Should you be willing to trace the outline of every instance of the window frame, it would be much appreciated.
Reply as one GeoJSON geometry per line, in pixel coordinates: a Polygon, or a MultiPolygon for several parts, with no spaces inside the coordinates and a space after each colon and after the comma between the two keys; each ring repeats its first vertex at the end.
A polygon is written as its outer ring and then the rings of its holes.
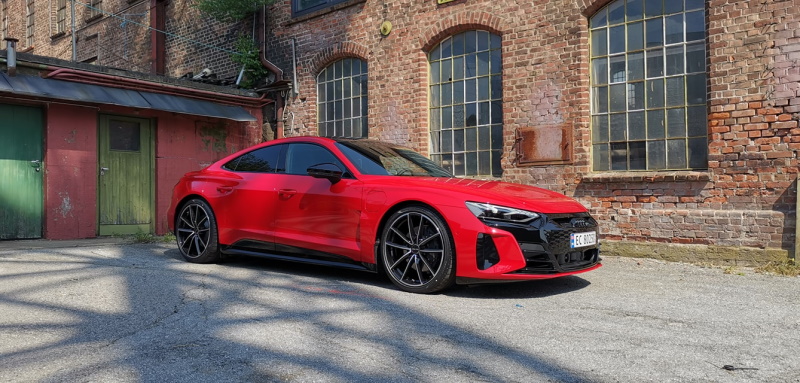
{"type": "Polygon", "coordinates": [[[313,13],[317,11],[325,9],[341,3],[346,3],[354,0],[324,0],[319,4],[303,9],[300,8],[300,2],[303,0],[292,0],[291,5],[292,13],[292,17],[297,17],[313,13]]]}
{"type": "Polygon", "coordinates": [[[34,38],[35,28],[35,0],[26,0],[26,31],[25,35],[26,41],[26,47],[33,47],[35,42],[34,38]]]}
{"type": "Polygon", "coordinates": [[[317,112],[317,128],[319,136],[335,138],[367,138],[369,134],[368,116],[369,106],[368,84],[369,80],[368,62],[357,57],[347,57],[331,63],[321,70],[316,77],[316,84],[317,96],[316,100],[317,112]],[[353,72],[357,66],[358,73],[353,72]],[[350,113],[346,112],[349,107],[350,113]]]}
{"type": "Polygon", "coordinates": [[[689,0],[667,3],[638,0],[616,0],[603,7],[589,19],[590,114],[591,118],[592,171],[655,171],[704,170],[708,168],[708,46],[707,11],[703,0],[689,0]],[[702,28],[695,28],[689,17],[703,19],[702,28]],[[660,7],[651,11],[647,5],[656,3],[660,7]],[[601,72],[606,78],[597,77],[601,72]]]}
{"type": "Polygon", "coordinates": [[[429,142],[430,156],[433,161],[457,177],[501,177],[503,172],[501,161],[503,154],[504,136],[503,95],[503,69],[502,36],[483,29],[473,29],[453,34],[443,39],[427,53],[428,69],[428,92],[429,142]]]}

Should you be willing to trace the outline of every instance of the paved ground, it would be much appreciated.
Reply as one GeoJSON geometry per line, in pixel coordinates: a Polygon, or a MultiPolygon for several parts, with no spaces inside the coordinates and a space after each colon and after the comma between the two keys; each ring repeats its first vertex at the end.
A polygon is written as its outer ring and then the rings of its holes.
{"type": "Polygon", "coordinates": [[[743,270],[744,275],[724,274],[723,270],[649,260],[607,257],[603,268],[580,276],[536,282],[457,288],[436,296],[407,294],[370,274],[241,258],[219,265],[196,265],[183,262],[172,244],[128,245],[115,241],[33,242],[0,242],[0,381],[21,382],[223,382],[227,381],[282,382],[520,382],[543,381],[629,382],[651,381],[800,382],[800,278],[768,276],[743,270]]]}

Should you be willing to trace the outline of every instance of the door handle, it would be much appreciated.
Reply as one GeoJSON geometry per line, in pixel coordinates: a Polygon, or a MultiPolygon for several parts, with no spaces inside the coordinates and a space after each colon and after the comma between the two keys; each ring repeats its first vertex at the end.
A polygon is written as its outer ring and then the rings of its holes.
{"type": "Polygon", "coordinates": [[[288,199],[295,195],[297,192],[296,190],[292,189],[280,189],[279,192],[279,196],[283,199],[288,199]]]}
{"type": "Polygon", "coordinates": [[[30,162],[32,167],[34,167],[36,172],[39,172],[41,167],[41,161],[39,160],[33,160],[31,161],[30,162]]]}
{"type": "Polygon", "coordinates": [[[222,186],[218,186],[217,189],[218,192],[225,194],[231,193],[233,190],[233,188],[231,187],[222,186]]]}
{"type": "Polygon", "coordinates": [[[109,168],[107,167],[100,167],[100,174],[101,176],[105,175],[105,173],[109,171],[109,168]]]}

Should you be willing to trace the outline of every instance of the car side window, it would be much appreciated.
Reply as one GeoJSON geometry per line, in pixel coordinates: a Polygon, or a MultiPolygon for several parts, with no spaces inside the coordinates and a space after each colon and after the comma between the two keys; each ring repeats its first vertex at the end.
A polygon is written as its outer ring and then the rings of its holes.
{"type": "Polygon", "coordinates": [[[347,175],[347,169],[335,155],[325,148],[319,145],[304,143],[298,143],[294,144],[290,144],[286,158],[286,174],[305,175],[309,174],[307,169],[312,166],[324,163],[332,163],[338,165],[347,175]]]}
{"type": "Polygon", "coordinates": [[[261,148],[242,155],[226,163],[223,168],[237,172],[252,172],[267,173],[284,172],[280,167],[281,154],[285,145],[274,145],[261,148]]]}

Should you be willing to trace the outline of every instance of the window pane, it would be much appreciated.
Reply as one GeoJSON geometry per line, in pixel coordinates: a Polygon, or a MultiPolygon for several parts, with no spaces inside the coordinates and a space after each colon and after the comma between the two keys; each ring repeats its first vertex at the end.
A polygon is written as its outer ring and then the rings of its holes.
{"type": "Polygon", "coordinates": [[[647,77],[650,78],[655,77],[659,77],[664,75],[664,62],[663,51],[660,47],[659,49],[650,50],[646,52],[647,70],[647,77]]]}
{"type": "Polygon", "coordinates": [[[440,86],[438,85],[433,85],[435,86],[431,86],[431,100],[432,106],[436,107],[441,105],[440,102],[441,97],[440,93],[440,86]]]}
{"type": "Polygon", "coordinates": [[[598,30],[592,31],[592,56],[606,55],[608,51],[607,46],[607,29],[606,28],[598,30]]]}
{"type": "Polygon", "coordinates": [[[442,147],[442,152],[443,152],[447,153],[452,152],[452,131],[448,130],[449,131],[442,131],[441,137],[442,147]]]}
{"type": "Polygon", "coordinates": [[[498,75],[496,76],[491,76],[491,93],[490,95],[491,99],[498,99],[502,98],[502,77],[498,75]]]}
{"type": "Polygon", "coordinates": [[[618,84],[610,86],[610,111],[614,112],[626,110],[626,84],[618,84]]]}
{"type": "Polygon", "coordinates": [[[686,41],[703,40],[705,39],[705,20],[703,11],[696,11],[698,12],[685,13],[686,21],[686,41]]]}
{"type": "Polygon", "coordinates": [[[458,34],[454,36],[453,37],[452,44],[453,56],[456,56],[463,55],[465,50],[464,43],[464,34],[458,34]]]}
{"type": "Polygon", "coordinates": [[[477,82],[475,78],[470,80],[466,80],[464,85],[465,89],[465,102],[477,101],[477,82]]]}
{"type": "Polygon", "coordinates": [[[480,102],[478,106],[479,111],[478,112],[478,125],[486,125],[490,123],[490,102],[480,102]]]}
{"type": "Polygon", "coordinates": [[[491,73],[494,74],[498,74],[502,72],[502,65],[501,50],[497,49],[492,51],[491,52],[491,62],[490,64],[491,68],[491,73]]]}
{"type": "Polygon", "coordinates": [[[665,0],[664,3],[664,13],[667,14],[671,14],[675,13],[680,12],[683,10],[683,1],[681,0],[665,0]]]}
{"type": "Polygon", "coordinates": [[[661,17],[656,19],[652,19],[645,21],[646,25],[646,47],[652,47],[659,46],[663,45],[663,23],[661,17]]]}
{"type": "MultiPolygon", "coordinates": [[[[683,42],[683,14],[677,14],[665,18],[666,24],[666,35],[665,39],[667,44],[671,44],[683,42]]],[[[668,1],[668,4],[672,2],[668,1]]],[[[680,2],[674,2],[675,4],[680,2]]]]}
{"type": "Polygon", "coordinates": [[[684,62],[683,45],[677,45],[679,46],[666,47],[666,74],[671,75],[684,74],[684,62]]]}
{"type": "Polygon", "coordinates": [[[440,109],[436,108],[430,110],[430,118],[431,130],[433,131],[437,131],[441,129],[440,113],[440,109]]]}
{"type": "Polygon", "coordinates": [[[450,107],[446,107],[441,109],[442,125],[442,129],[451,129],[453,128],[452,117],[452,108],[450,107]]]}
{"type": "Polygon", "coordinates": [[[462,82],[454,82],[453,85],[452,89],[453,95],[453,103],[456,104],[463,104],[464,102],[464,83],[462,82]]]}
{"type": "Polygon", "coordinates": [[[630,22],[630,20],[638,20],[642,18],[643,14],[643,5],[642,0],[628,0],[626,6],[627,4],[626,11],[627,18],[630,22]]]}
{"type": "Polygon", "coordinates": [[[704,7],[705,0],[686,0],[686,10],[703,9],[704,7]]]}
{"type": "Polygon", "coordinates": [[[454,129],[453,132],[453,151],[456,152],[463,152],[465,147],[464,146],[464,129],[454,129]]]}
{"type": "Polygon", "coordinates": [[[479,166],[478,170],[479,174],[491,174],[492,169],[491,168],[491,153],[487,151],[483,151],[478,153],[478,158],[479,166]]]}
{"type": "Polygon", "coordinates": [[[613,143],[610,145],[611,153],[611,170],[628,170],[627,161],[627,143],[613,143]]]}
{"type": "Polygon", "coordinates": [[[451,59],[447,59],[442,61],[441,61],[440,65],[441,71],[441,76],[440,81],[443,82],[447,82],[452,81],[452,61],[451,59]]]}
{"type": "Polygon", "coordinates": [[[466,176],[474,176],[478,174],[478,163],[477,152],[465,153],[466,165],[466,176]]]}
{"type": "Polygon", "coordinates": [[[645,82],[629,83],[628,86],[628,110],[635,110],[644,109],[644,94],[645,96],[644,86],[645,82]]]}
{"type": "MultiPolygon", "coordinates": [[[[648,17],[657,16],[663,14],[662,7],[662,0],[645,0],[645,16],[648,17]]],[[[675,0],[666,0],[669,1],[677,1],[675,0]]],[[[681,0],[676,0],[679,1],[681,0]]]]}
{"type": "Polygon", "coordinates": [[[479,77],[478,80],[478,100],[480,101],[485,100],[489,100],[489,77],[479,77]]]}
{"type": "MultiPolygon", "coordinates": [[[[478,150],[486,150],[491,149],[490,132],[490,127],[481,127],[477,129],[478,131],[478,150]]],[[[488,174],[487,172],[482,174],[488,174]]]]}
{"type": "Polygon", "coordinates": [[[624,21],[625,15],[624,1],[615,1],[608,6],[608,23],[611,25],[621,23],[624,21]]]}
{"type": "Polygon", "coordinates": [[[608,83],[608,58],[600,58],[592,60],[592,83],[595,85],[608,83]]]}
{"type": "Polygon", "coordinates": [[[492,101],[491,104],[491,123],[494,124],[501,124],[502,122],[502,102],[500,101],[492,101]]]}
{"type": "Polygon", "coordinates": [[[477,53],[478,64],[477,71],[478,76],[483,76],[489,74],[489,65],[490,55],[488,51],[484,52],[477,53]]]}
{"type": "Polygon", "coordinates": [[[443,60],[452,56],[452,39],[451,38],[444,40],[441,44],[441,56],[443,60]]]}
{"type": "Polygon", "coordinates": [[[637,53],[633,53],[628,55],[628,80],[631,81],[640,80],[644,78],[644,52],[639,52],[637,53]]]}
{"type": "Polygon", "coordinates": [[[603,9],[594,15],[590,20],[590,27],[593,28],[601,27],[607,25],[607,19],[608,21],[607,12],[607,8],[603,8],[603,9]]]}
{"type": "Polygon", "coordinates": [[[463,104],[461,105],[454,105],[452,111],[453,109],[453,128],[465,127],[465,109],[463,104]]]}
{"type": "Polygon", "coordinates": [[[465,33],[465,53],[472,53],[476,52],[477,46],[477,44],[476,31],[469,31],[465,33]]]}
{"type": "Polygon", "coordinates": [[[699,74],[686,76],[687,98],[687,104],[705,104],[706,102],[707,87],[706,86],[706,75],[703,73],[699,74]]]}
{"type": "Polygon", "coordinates": [[[477,126],[477,103],[469,103],[465,105],[465,126],[477,126]]]}
{"type": "Polygon", "coordinates": [[[452,59],[453,67],[452,76],[453,80],[460,80],[464,78],[464,57],[460,56],[452,59]]]}
{"type": "Polygon", "coordinates": [[[647,147],[648,169],[653,170],[666,169],[666,145],[665,141],[649,141],[647,147]]]}
{"type": "Polygon", "coordinates": [[[707,125],[707,115],[705,106],[696,106],[687,108],[687,132],[689,137],[694,137],[701,136],[706,137],[708,132],[707,125]]]}
{"type": "Polygon", "coordinates": [[[593,171],[604,171],[609,170],[609,149],[607,144],[602,144],[598,145],[593,145],[593,171]]]}
{"type": "Polygon", "coordinates": [[[679,137],[686,137],[686,130],[685,113],[683,108],[678,108],[674,109],[667,109],[667,130],[668,138],[679,137]]]}
{"type": "Polygon", "coordinates": [[[470,128],[465,130],[465,147],[467,151],[473,151],[477,150],[477,128],[470,128]]]}
{"type": "Polygon", "coordinates": [[[628,118],[628,139],[633,140],[641,140],[646,138],[645,115],[644,110],[639,112],[635,112],[629,113],[628,118]]]}
{"type": "Polygon", "coordinates": [[[593,98],[594,96],[593,111],[595,113],[608,113],[608,87],[602,87],[594,88],[593,98]]]}
{"type": "Polygon", "coordinates": [[[627,139],[626,135],[627,127],[627,121],[625,113],[621,113],[617,114],[612,114],[610,117],[610,141],[623,141],[627,139]]]}
{"type": "Polygon", "coordinates": [[[646,145],[645,141],[637,141],[635,142],[629,142],[629,170],[646,170],[646,145]]]}
{"type": "Polygon", "coordinates": [[[490,34],[490,49],[500,49],[501,47],[502,41],[501,36],[492,34],[490,34]]]}
{"type": "Polygon", "coordinates": [[[609,53],[613,54],[616,53],[620,53],[625,51],[625,25],[620,25],[618,26],[609,28],[609,53]]]}
{"type": "Polygon", "coordinates": [[[689,166],[691,168],[707,168],[708,164],[707,157],[708,146],[707,137],[701,138],[693,138],[688,140],[689,142],[688,146],[689,166]]]}
{"type": "Polygon", "coordinates": [[[440,93],[441,105],[444,106],[451,105],[452,103],[452,83],[445,83],[441,85],[440,89],[440,93]]]}
{"type": "Polygon", "coordinates": [[[685,105],[684,84],[685,77],[681,77],[669,78],[666,79],[666,106],[674,106],[685,105]]]}
{"type": "Polygon", "coordinates": [[[704,43],[697,43],[693,44],[686,44],[686,73],[701,72],[705,72],[705,47],[704,43]]]}
{"type": "Polygon", "coordinates": [[[466,56],[465,57],[465,78],[475,77],[477,74],[477,54],[471,54],[466,56]]]}
{"type": "Polygon", "coordinates": [[[659,110],[647,111],[647,139],[657,139],[665,137],[665,121],[664,110],[660,109],[659,110]]]}
{"type": "Polygon", "coordinates": [[[617,83],[626,81],[626,70],[625,55],[621,55],[619,56],[614,56],[609,58],[610,76],[611,83],[617,83]]]}
{"type": "Polygon", "coordinates": [[[673,169],[677,169],[686,168],[687,164],[686,157],[686,142],[684,138],[679,140],[667,140],[667,164],[668,168],[673,169]]]}
{"type": "Polygon", "coordinates": [[[628,42],[627,50],[630,51],[639,50],[644,48],[644,42],[643,23],[641,22],[634,23],[628,24],[627,31],[627,44],[628,42]]]}
{"type": "Polygon", "coordinates": [[[479,52],[484,51],[489,49],[489,44],[490,40],[489,33],[485,31],[478,31],[477,34],[478,47],[477,51],[479,52]]]}
{"type": "Polygon", "coordinates": [[[592,119],[592,143],[609,142],[609,130],[608,115],[601,115],[599,116],[594,116],[592,119]]]}
{"type": "Polygon", "coordinates": [[[647,108],[657,108],[665,106],[664,85],[664,79],[656,79],[647,81],[647,108]]]}

